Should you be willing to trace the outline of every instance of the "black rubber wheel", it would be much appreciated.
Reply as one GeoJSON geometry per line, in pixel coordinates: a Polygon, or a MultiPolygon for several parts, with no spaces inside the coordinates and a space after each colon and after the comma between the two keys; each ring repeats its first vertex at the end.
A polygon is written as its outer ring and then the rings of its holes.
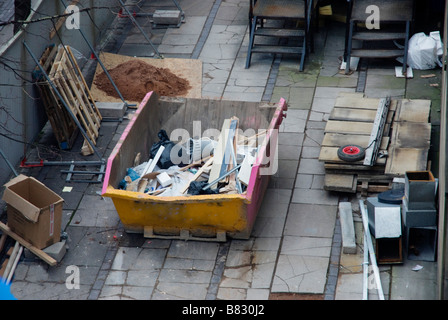
{"type": "Polygon", "coordinates": [[[358,161],[364,159],[365,155],[365,149],[357,145],[346,145],[340,147],[337,152],[338,157],[343,161],[352,162],[358,161]]]}

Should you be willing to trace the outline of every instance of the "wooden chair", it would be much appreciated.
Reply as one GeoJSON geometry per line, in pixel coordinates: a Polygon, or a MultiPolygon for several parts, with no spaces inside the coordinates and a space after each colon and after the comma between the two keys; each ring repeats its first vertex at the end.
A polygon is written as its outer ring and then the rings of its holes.
{"type": "Polygon", "coordinates": [[[250,68],[252,53],[259,53],[286,54],[296,54],[301,56],[300,61],[300,71],[303,71],[305,58],[308,53],[313,50],[311,19],[313,4],[313,0],[250,0],[249,21],[250,36],[249,45],[246,63],[246,68],[250,68]],[[278,38],[277,45],[256,43],[256,38],[265,38],[278,38]],[[270,19],[284,24],[281,26],[268,26],[270,19]],[[295,40],[299,44],[282,44],[282,40],[288,42],[284,40],[295,40]]]}
{"type": "Polygon", "coordinates": [[[411,24],[413,19],[414,5],[414,0],[396,0],[392,1],[380,0],[352,0],[349,4],[350,8],[347,20],[348,26],[346,37],[346,73],[350,73],[350,61],[351,57],[367,58],[396,58],[403,57],[402,69],[402,73],[406,75],[407,67],[407,60],[408,46],[411,24]],[[371,15],[370,11],[365,9],[372,4],[379,8],[379,19],[380,29],[375,29],[361,28],[360,25],[366,22],[367,18],[371,15]],[[375,47],[375,43],[390,41],[398,41],[404,41],[404,49],[396,47],[390,48],[375,47]],[[352,49],[353,40],[359,40],[372,43],[371,48],[362,48],[352,49]]]}

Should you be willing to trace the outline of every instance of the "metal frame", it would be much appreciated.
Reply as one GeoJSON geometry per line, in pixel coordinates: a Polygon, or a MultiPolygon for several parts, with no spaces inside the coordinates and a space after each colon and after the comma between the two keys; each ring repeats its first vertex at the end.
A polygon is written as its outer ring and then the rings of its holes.
{"type": "Polygon", "coordinates": [[[378,154],[379,148],[381,144],[383,135],[384,128],[388,113],[391,102],[390,96],[380,100],[370,137],[368,146],[365,151],[364,165],[368,166],[372,166],[375,164],[378,154]]]}

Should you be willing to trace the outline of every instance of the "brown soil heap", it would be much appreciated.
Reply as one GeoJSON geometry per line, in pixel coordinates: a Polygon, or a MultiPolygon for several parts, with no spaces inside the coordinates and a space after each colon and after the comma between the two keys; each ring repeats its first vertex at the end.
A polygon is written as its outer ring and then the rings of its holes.
{"type": "MultiPolygon", "coordinates": [[[[186,94],[191,87],[188,80],[180,78],[174,74],[167,68],[158,68],[139,60],[131,60],[131,61],[123,63],[108,71],[110,75],[123,97],[129,101],[141,101],[148,92],[154,91],[161,96],[181,96],[186,94]]],[[[110,96],[120,98],[106,74],[104,72],[98,74],[95,80],[95,85],[110,96]]]]}

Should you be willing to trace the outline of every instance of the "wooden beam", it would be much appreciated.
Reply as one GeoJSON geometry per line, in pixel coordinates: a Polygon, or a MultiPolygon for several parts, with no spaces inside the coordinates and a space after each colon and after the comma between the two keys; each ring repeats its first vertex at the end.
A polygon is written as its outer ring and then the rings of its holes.
{"type": "Polygon", "coordinates": [[[55,266],[57,263],[57,261],[43,251],[34,246],[30,243],[12,231],[8,226],[1,222],[0,223],[0,229],[6,234],[18,242],[40,258],[51,266],[55,266]]]}

